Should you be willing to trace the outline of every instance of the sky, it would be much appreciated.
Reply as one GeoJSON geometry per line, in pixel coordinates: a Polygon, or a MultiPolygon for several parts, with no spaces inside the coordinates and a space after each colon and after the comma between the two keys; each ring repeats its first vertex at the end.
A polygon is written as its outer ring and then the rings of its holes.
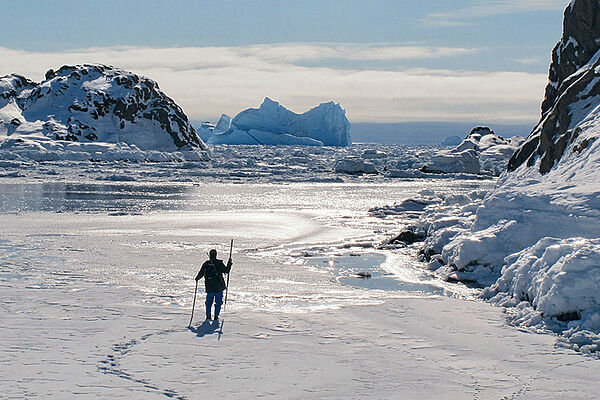
{"type": "Polygon", "coordinates": [[[68,64],[91,62],[109,64],[152,78],[180,105],[192,120],[215,120],[222,113],[233,115],[244,109],[257,106],[268,96],[295,111],[302,112],[324,101],[340,102],[352,122],[473,121],[507,123],[532,123],[538,119],[552,49],[562,33],[562,15],[568,0],[234,0],[158,1],[152,0],[104,1],[40,0],[24,1],[0,0],[4,12],[0,17],[0,75],[18,73],[37,81],[42,80],[46,70],[68,64]]]}

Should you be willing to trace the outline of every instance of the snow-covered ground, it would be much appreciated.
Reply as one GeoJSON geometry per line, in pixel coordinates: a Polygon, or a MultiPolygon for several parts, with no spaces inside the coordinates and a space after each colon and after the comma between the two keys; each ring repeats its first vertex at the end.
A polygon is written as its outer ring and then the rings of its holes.
{"type": "MultiPolygon", "coordinates": [[[[0,301],[2,307],[0,397],[101,398],[200,398],[216,396],[227,398],[455,398],[459,399],[540,398],[595,398],[599,362],[555,345],[555,336],[525,333],[506,324],[502,309],[474,300],[477,291],[461,285],[446,283],[420,266],[413,247],[392,250],[380,244],[392,233],[413,221],[405,215],[382,218],[368,211],[374,207],[435,192],[459,197],[492,187],[493,181],[477,179],[384,179],[381,175],[360,177],[335,174],[332,169],[293,174],[294,168],[282,162],[281,174],[243,175],[251,153],[244,153],[228,167],[190,163],[32,163],[21,160],[4,166],[8,171],[0,180],[0,301]],[[202,295],[196,305],[196,319],[191,329],[187,328],[194,286],[193,278],[208,249],[216,247],[225,258],[230,237],[235,238],[234,261],[229,302],[220,324],[202,323],[202,295]],[[372,273],[370,281],[355,278],[363,270],[372,273]]],[[[332,165],[342,152],[353,151],[360,157],[363,149],[340,149],[313,159],[332,165]]],[[[267,151],[285,153],[297,150],[274,148],[267,151]]],[[[380,167],[389,161],[370,159],[380,167]]],[[[267,158],[253,161],[257,165],[270,162],[267,158]]]]}

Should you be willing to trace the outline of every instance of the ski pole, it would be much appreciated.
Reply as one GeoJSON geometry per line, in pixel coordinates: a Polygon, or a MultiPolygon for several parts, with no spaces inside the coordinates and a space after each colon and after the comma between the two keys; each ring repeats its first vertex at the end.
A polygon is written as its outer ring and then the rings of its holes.
{"type": "Polygon", "coordinates": [[[188,327],[190,327],[192,323],[195,306],[196,297],[198,284],[198,280],[196,280],[195,292],[194,293],[193,303],[191,315],[190,321],[188,327]]]}
{"type": "MultiPolygon", "coordinates": [[[[225,295],[224,309],[226,309],[227,299],[229,284],[230,272],[232,271],[229,271],[227,278],[226,290],[225,295]]],[[[229,260],[230,262],[232,259],[232,253],[233,243],[233,239],[231,239],[230,247],[230,251],[229,260]]]]}

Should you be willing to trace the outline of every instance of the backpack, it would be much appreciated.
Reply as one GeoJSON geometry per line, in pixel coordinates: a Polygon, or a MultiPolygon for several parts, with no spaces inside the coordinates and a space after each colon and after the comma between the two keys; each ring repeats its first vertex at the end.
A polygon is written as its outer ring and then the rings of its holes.
{"type": "Polygon", "coordinates": [[[204,276],[207,284],[211,283],[212,284],[219,282],[219,273],[215,265],[209,260],[210,261],[206,263],[206,267],[204,272],[204,276]]]}

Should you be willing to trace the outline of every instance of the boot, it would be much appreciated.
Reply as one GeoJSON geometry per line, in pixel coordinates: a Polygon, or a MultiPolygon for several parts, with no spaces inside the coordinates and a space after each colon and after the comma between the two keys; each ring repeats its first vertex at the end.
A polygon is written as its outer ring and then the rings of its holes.
{"type": "Polygon", "coordinates": [[[211,315],[209,314],[206,315],[206,320],[211,320],[211,315]]]}

